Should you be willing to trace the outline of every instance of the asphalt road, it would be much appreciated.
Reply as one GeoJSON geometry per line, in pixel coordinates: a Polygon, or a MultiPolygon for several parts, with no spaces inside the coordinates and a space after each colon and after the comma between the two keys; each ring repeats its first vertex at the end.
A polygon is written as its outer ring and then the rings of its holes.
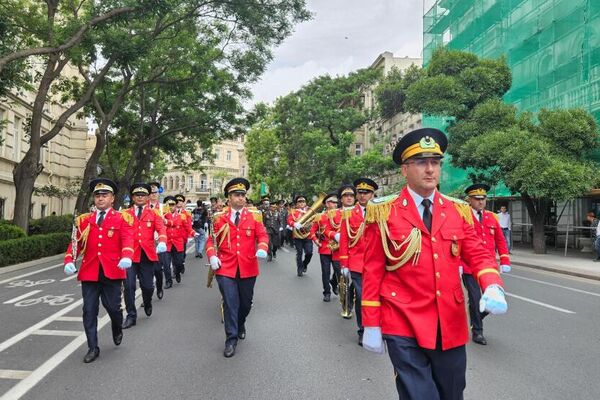
{"type": "MultiPolygon", "coordinates": [[[[35,273],[58,262],[0,275],[0,396],[4,399],[138,399],[188,398],[197,399],[396,399],[393,372],[388,357],[369,354],[356,344],[355,321],[339,318],[340,305],[335,296],[330,303],[322,303],[318,257],[313,259],[304,278],[296,277],[293,253],[279,252],[279,258],[269,263],[263,261],[255,290],[254,306],[247,323],[247,340],[239,342],[235,357],[227,360],[222,356],[224,333],[219,314],[220,296],[216,287],[205,288],[206,271],[205,260],[188,256],[183,282],[166,291],[163,300],[154,302],[154,314],[148,319],[140,309],[137,325],[126,332],[120,347],[113,346],[109,327],[100,329],[100,358],[91,364],[82,364],[86,348],[81,321],[80,289],[75,279],[65,280],[60,265],[35,273]]],[[[512,274],[503,274],[509,295],[509,314],[486,318],[484,331],[489,343],[487,347],[469,343],[466,399],[596,399],[600,390],[597,374],[600,370],[599,331],[600,282],[570,277],[523,268],[514,268],[512,274]]]]}

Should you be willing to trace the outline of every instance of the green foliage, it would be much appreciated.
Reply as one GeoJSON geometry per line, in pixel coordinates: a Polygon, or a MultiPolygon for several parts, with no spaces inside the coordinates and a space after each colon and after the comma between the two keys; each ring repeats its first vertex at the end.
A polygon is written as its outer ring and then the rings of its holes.
{"type": "Polygon", "coordinates": [[[44,235],[38,235],[2,241],[0,241],[0,267],[3,267],[58,254],[66,251],[70,239],[70,233],[53,233],[44,235]]]}
{"type": "Polygon", "coordinates": [[[29,227],[29,235],[35,235],[52,233],[61,232],[70,232],[72,228],[73,220],[73,215],[67,214],[66,215],[56,216],[49,216],[39,219],[30,220],[29,227]]]}
{"type": "Polygon", "coordinates": [[[9,224],[0,224],[0,241],[14,239],[27,236],[26,235],[22,228],[9,224]]]}
{"type": "Polygon", "coordinates": [[[412,65],[403,72],[395,67],[384,77],[380,81],[374,92],[377,101],[379,113],[382,118],[387,119],[392,118],[395,114],[406,112],[404,103],[406,98],[406,91],[408,87],[417,81],[422,78],[422,69],[416,65],[412,65]]]}

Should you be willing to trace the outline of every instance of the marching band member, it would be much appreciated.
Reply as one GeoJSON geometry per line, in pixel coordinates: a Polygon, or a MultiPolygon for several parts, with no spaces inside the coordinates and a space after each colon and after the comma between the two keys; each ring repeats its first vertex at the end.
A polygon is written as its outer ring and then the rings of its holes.
{"type": "Polygon", "coordinates": [[[306,197],[302,195],[297,195],[294,200],[294,203],[296,207],[288,216],[287,225],[289,230],[291,230],[294,244],[296,249],[296,254],[297,276],[302,277],[303,273],[306,273],[308,264],[309,264],[313,254],[313,245],[312,241],[309,237],[310,233],[310,228],[302,227],[299,221],[300,219],[308,210],[306,202],[306,197]],[[304,260],[302,258],[304,253],[304,260]]]}

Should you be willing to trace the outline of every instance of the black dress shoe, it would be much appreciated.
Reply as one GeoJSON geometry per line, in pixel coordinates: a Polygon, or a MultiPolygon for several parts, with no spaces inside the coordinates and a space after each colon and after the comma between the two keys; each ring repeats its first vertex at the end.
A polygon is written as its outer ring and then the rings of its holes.
{"type": "Polygon", "coordinates": [[[113,341],[116,346],[119,346],[121,343],[123,338],[123,334],[122,329],[118,329],[118,331],[114,332],[113,333],[113,341]]]}
{"type": "Polygon", "coordinates": [[[180,274],[183,275],[185,272],[185,268],[183,265],[181,268],[180,274]]]}
{"type": "Polygon", "coordinates": [[[340,293],[339,292],[337,285],[335,286],[332,285],[332,291],[336,296],[340,293]]]}
{"type": "Polygon", "coordinates": [[[96,349],[88,349],[88,351],[84,357],[83,361],[85,362],[83,363],[89,363],[93,362],[96,358],[98,358],[100,351],[98,347],[94,348],[96,349]]]}
{"type": "Polygon", "coordinates": [[[363,345],[363,335],[359,334],[358,345],[362,347],[363,345]]]}
{"type": "Polygon", "coordinates": [[[242,340],[244,340],[246,337],[246,331],[245,326],[242,326],[242,327],[238,329],[238,338],[242,340]]]}
{"type": "Polygon", "coordinates": [[[173,284],[172,281],[167,281],[169,282],[166,282],[164,289],[169,289],[171,288],[173,284]]]}
{"type": "Polygon", "coordinates": [[[304,266],[302,272],[305,273],[307,272],[307,266],[304,266]]]}
{"type": "Polygon", "coordinates": [[[144,311],[147,316],[151,316],[153,311],[152,304],[150,303],[148,304],[144,304],[144,311]]]}
{"type": "Polygon", "coordinates": [[[235,353],[235,346],[233,345],[226,345],[224,351],[224,357],[228,358],[232,357],[235,353]]]}
{"type": "Polygon", "coordinates": [[[181,281],[181,276],[180,274],[176,274],[175,279],[177,283],[180,283],[181,281]]]}
{"type": "Polygon", "coordinates": [[[157,293],[157,298],[160,299],[162,299],[164,294],[163,290],[162,289],[158,289],[156,295],[157,293]]]}
{"type": "Polygon", "coordinates": [[[203,258],[203,255],[201,254],[197,255],[200,257],[198,258],[203,258]]]}
{"type": "Polygon", "coordinates": [[[298,271],[297,274],[298,277],[302,277],[303,274],[302,271],[298,271]]]}
{"type": "Polygon", "coordinates": [[[487,342],[483,334],[473,333],[472,338],[473,342],[477,343],[481,345],[487,345],[487,342]]]}
{"type": "Polygon", "coordinates": [[[123,322],[122,329],[127,329],[131,327],[136,325],[136,321],[129,318],[128,318],[123,322]]]}
{"type": "Polygon", "coordinates": [[[330,294],[325,294],[323,298],[323,301],[326,302],[330,302],[330,294]]]}
{"type": "Polygon", "coordinates": [[[196,253],[195,258],[200,258],[200,256],[201,255],[197,254],[196,253]]]}

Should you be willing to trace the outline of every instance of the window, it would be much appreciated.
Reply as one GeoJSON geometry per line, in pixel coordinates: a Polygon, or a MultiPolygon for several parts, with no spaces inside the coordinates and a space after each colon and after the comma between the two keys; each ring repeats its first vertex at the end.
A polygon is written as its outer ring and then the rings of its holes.
{"type": "Polygon", "coordinates": [[[226,159],[227,161],[231,161],[232,152],[229,149],[226,153],[226,159]]]}
{"type": "Polygon", "coordinates": [[[216,148],[214,154],[215,154],[214,158],[216,159],[214,160],[218,160],[220,156],[220,149],[218,148],[216,148]]]}
{"type": "Polygon", "coordinates": [[[5,124],[6,122],[5,120],[6,114],[5,110],[0,108],[0,143],[0,155],[4,155],[5,142],[6,138],[6,128],[5,124]]]}
{"type": "Polygon", "coordinates": [[[212,186],[213,192],[217,192],[220,191],[221,187],[221,179],[217,178],[213,178],[212,186]]]}
{"type": "Polygon", "coordinates": [[[202,190],[206,190],[207,188],[207,176],[203,174],[200,179],[200,189],[202,190]]]}
{"type": "Polygon", "coordinates": [[[168,185],[169,190],[172,190],[173,188],[173,177],[171,177],[173,176],[169,177],[169,187],[168,185]]]}
{"type": "Polygon", "coordinates": [[[362,148],[362,144],[360,143],[356,143],[355,146],[355,155],[358,156],[362,155],[363,151],[362,148]]]}
{"type": "Polygon", "coordinates": [[[6,199],[4,198],[0,198],[0,220],[3,219],[5,219],[5,207],[6,199]]]}
{"type": "Polygon", "coordinates": [[[246,168],[247,167],[243,166],[241,168],[241,174],[243,178],[245,175],[246,168]]]}
{"type": "Polygon", "coordinates": [[[175,178],[175,184],[174,188],[175,190],[179,190],[180,186],[180,180],[178,176],[176,177],[175,178]]]}
{"type": "Polygon", "coordinates": [[[40,217],[43,218],[46,216],[46,204],[41,204],[40,217]]]}
{"type": "Polygon", "coordinates": [[[193,188],[194,180],[192,175],[191,174],[188,178],[188,188],[191,190],[193,188]]]}
{"type": "Polygon", "coordinates": [[[13,137],[14,141],[13,144],[14,160],[16,161],[20,161],[21,157],[20,156],[20,149],[22,121],[23,120],[19,117],[15,117],[14,119],[13,126],[13,137]]]}

